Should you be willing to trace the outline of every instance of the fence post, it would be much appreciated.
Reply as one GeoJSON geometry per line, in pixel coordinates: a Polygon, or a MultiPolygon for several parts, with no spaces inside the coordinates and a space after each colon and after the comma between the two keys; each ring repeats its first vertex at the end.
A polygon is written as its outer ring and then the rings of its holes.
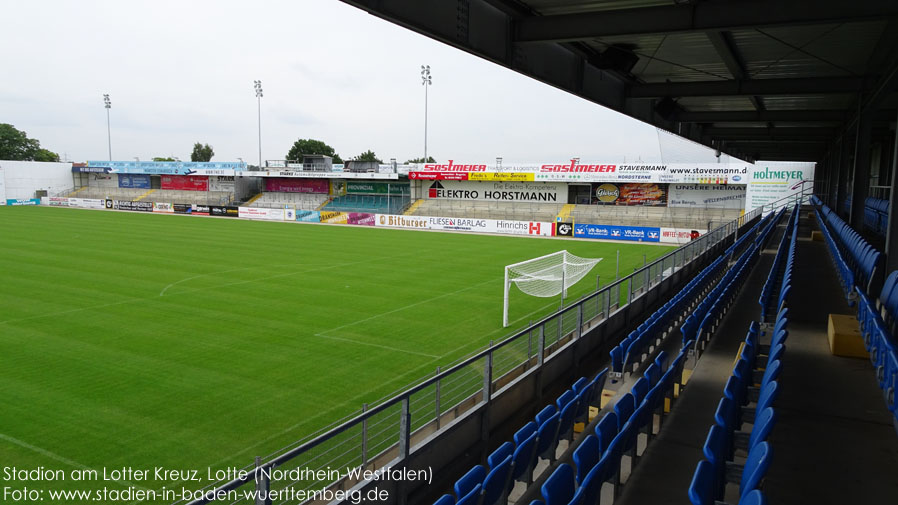
{"type": "Polygon", "coordinates": [[[601,294],[599,293],[601,284],[600,281],[600,277],[601,276],[597,275],[597,287],[596,292],[597,290],[596,303],[596,316],[597,318],[600,313],[600,302],[601,294]]]}
{"type": "MultiPolygon", "coordinates": [[[[491,399],[492,372],[493,364],[493,351],[491,348],[485,357],[486,360],[484,369],[483,388],[483,397],[484,403],[488,403],[491,399]]],[[[492,346],[492,340],[489,345],[492,346]]]]}
{"type": "Polygon", "coordinates": [[[581,336],[583,322],[583,307],[582,303],[577,305],[577,324],[576,337],[578,340],[581,336]]]}
{"type": "Polygon", "coordinates": [[[410,398],[406,396],[402,399],[401,408],[400,428],[399,439],[399,457],[401,460],[407,458],[410,448],[410,434],[411,430],[410,421],[410,398]]]}
{"type": "Polygon", "coordinates": [[[527,353],[528,361],[533,356],[532,347],[533,342],[532,341],[532,320],[529,320],[528,329],[528,355],[527,353]]]}
{"type": "MultiPolygon", "coordinates": [[[[435,386],[435,403],[436,425],[437,429],[439,429],[441,424],[440,395],[441,397],[441,379],[437,379],[435,386]]],[[[438,366],[436,368],[436,375],[439,375],[442,367],[438,366]]]]}
{"type": "MultiPolygon", "coordinates": [[[[362,421],[362,442],[361,446],[362,460],[362,467],[366,466],[368,462],[367,455],[367,416],[362,421]]],[[[367,411],[368,405],[367,403],[362,403],[362,412],[363,414],[367,411]]]]}
{"type": "Polygon", "coordinates": [[[541,324],[539,332],[538,344],[539,348],[538,359],[538,366],[540,367],[543,365],[545,356],[545,324],[541,324]]]}
{"type": "Polygon", "coordinates": [[[631,275],[627,281],[628,286],[628,290],[627,305],[628,305],[632,302],[633,292],[633,281],[634,277],[631,275]]]}
{"type": "Polygon", "coordinates": [[[269,494],[270,486],[269,474],[260,471],[261,465],[261,457],[256,456],[255,461],[255,465],[256,479],[255,477],[256,492],[255,505],[271,505],[271,502],[269,494]]]}

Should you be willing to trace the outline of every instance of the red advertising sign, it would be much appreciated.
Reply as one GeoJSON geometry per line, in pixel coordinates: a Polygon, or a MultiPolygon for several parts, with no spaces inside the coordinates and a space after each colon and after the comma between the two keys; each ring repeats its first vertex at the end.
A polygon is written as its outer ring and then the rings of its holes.
{"type": "Polygon", "coordinates": [[[453,160],[450,159],[448,164],[425,164],[424,167],[426,171],[435,172],[485,172],[488,167],[484,164],[455,164],[453,160]]]}
{"type": "Polygon", "coordinates": [[[577,159],[572,159],[569,164],[545,164],[540,166],[540,172],[567,173],[612,173],[616,171],[616,165],[612,164],[579,164],[577,159]]]}
{"type": "Polygon", "coordinates": [[[409,179],[414,180],[468,180],[468,172],[409,172],[409,179]]]}
{"type": "Polygon", "coordinates": [[[168,190],[208,191],[209,184],[208,180],[208,176],[195,176],[173,175],[161,175],[161,189],[168,190]]]}
{"type": "Polygon", "coordinates": [[[329,181],[326,179],[307,179],[285,178],[267,178],[265,191],[272,192],[308,193],[327,194],[329,191],[329,181]]]}

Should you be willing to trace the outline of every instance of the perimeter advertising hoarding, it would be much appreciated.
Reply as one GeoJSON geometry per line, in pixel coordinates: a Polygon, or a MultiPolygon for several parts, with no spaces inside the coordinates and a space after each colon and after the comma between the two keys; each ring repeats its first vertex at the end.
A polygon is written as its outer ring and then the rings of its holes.
{"type": "Polygon", "coordinates": [[[167,175],[232,176],[237,172],[245,171],[247,167],[245,162],[164,162],[142,161],[87,161],[87,167],[79,168],[80,172],[105,172],[139,174],[167,175]]]}
{"type": "Polygon", "coordinates": [[[716,208],[729,209],[744,209],[747,186],[741,185],[670,184],[668,190],[668,206],[675,207],[716,208]]]}
{"type": "Polygon", "coordinates": [[[297,210],[295,220],[302,222],[312,222],[317,223],[321,222],[320,216],[320,212],[316,211],[297,210]]]}
{"type": "Polygon", "coordinates": [[[238,217],[242,218],[263,220],[284,221],[288,210],[290,211],[291,220],[295,220],[295,214],[292,209],[276,209],[247,207],[239,207],[238,212],[238,217]]]}
{"type": "Polygon", "coordinates": [[[320,212],[319,215],[320,222],[334,224],[347,224],[369,226],[375,226],[375,214],[354,212],[320,212]]]}
{"type": "MultiPolygon", "coordinates": [[[[127,201],[113,200],[112,203],[112,208],[119,210],[124,210],[142,212],[153,212],[153,202],[135,201],[127,201]]],[[[106,200],[107,209],[108,209],[110,200],[106,200]]]]}
{"type": "Polygon", "coordinates": [[[662,227],[661,230],[660,242],[665,243],[673,243],[682,244],[696,239],[700,236],[708,232],[704,229],[694,229],[670,228],[662,227]]]}
{"type": "Polygon", "coordinates": [[[653,227],[623,226],[588,224],[574,224],[574,236],[581,238],[620,240],[650,242],[660,242],[661,228],[653,227]]]}
{"type": "Polygon", "coordinates": [[[105,209],[105,200],[99,199],[66,198],[66,197],[50,197],[48,200],[48,206],[85,208],[96,209],[105,209]]]}
{"type": "Polygon", "coordinates": [[[535,176],[533,173],[515,172],[409,172],[408,176],[410,180],[463,180],[493,182],[501,181],[516,182],[531,182],[535,180],[535,176]]]}
{"type": "Polygon", "coordinates": [[[329,181],[326,179],[301,179],[279,178],[267,178],[265,181],[265,191],[272,192],[306,193],[323,194],[329,193],[329,181]]]}
{"type": "Polygon", "coordinates": [[[118,187],[122,188],[151,189],[151,180],[149,175],[135,174],[118,174],[118,187]]]}
{"type": "Polygon", "coordinates": [[[204,176],[166,175],[162,175],[160,179],[161,185],[161,189],[166,190],[204,191],[208,191],[209,187],[209,182],[208,177],[204,176]]]}
{"type": "Polygon", "coordinates": [[[209,206],[209,214],[213,216],[228,217],[239,217],[239,208],[231,206],[209,206]]]}
{"type": "Polygon", "coordinates": [[[550,203],[567,203],[567,186],[563,183],[523,182],[484,182],[462,181],[438,181],[425,183],[426,197],[432,199],[468,200],[521,202],[550,203]]]}
{"type": "Polygon", "coordinates": [[[27,206],[40,205],[41,202],[40,199],[6,199],[5,204],[9,206],[27,206]]]}
{"type": "Polygon", "coordinates": [[[540,222],[482,219],[441,217],[409,216],[378,214],[375,217],[375,226],[382,227],[413,229],[423,229],[449,231],[459,231],[519,235],[554,236],[554,223],[540,222]]]}
{"type": "Polygon", "coordinates": [[[174,208],[171,203],[155,202],[153,204],[153,212],[160,213],[174,213],[174,208]]]}

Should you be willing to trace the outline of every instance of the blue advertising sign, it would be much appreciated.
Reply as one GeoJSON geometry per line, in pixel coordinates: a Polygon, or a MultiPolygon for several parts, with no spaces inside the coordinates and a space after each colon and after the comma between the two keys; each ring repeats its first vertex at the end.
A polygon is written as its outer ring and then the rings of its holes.
{"type": "Polygon", "coordinates": [[[244,171],[247,167],[245,162],[163,162],[141,161],[87,161],[88,166],[80,171],[93,172],[102,170],[106,172],[163,175],[234,175],[229,171],[244,171]],[[227,171],[216,174],[215,171],[227,171]]]}
{"type": "Polygon", "coordinates": [[[121,188],[126,188],[151,189],[151,179],[149,175],[135,174],[118,174],[118,186],[121,188]]]}
{"type": "Polygon", "coordinates": [[[11,206],[21,206],[40,205],[41,201],[40,199],[6,199],[6,205],[11,206]]]}
{"type": "Polygon", "coordinates": [[[660,242],[660,228],[654,227],[624,226],[607,225],[585,224],[574,224],[574,236],[577,237],[597,239],[624,240],[632,241],[655,242],[660,242]]]}

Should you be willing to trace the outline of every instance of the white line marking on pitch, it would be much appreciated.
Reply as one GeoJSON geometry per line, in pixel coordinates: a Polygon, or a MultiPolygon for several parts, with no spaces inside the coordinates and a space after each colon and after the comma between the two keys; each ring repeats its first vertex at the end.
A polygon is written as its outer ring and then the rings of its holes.
{"type": "Polygon", "coordinates": [[[405,353],[415,355],[437,359],[441,358],[441,356],[402,349],[394,347],[367,342],[352,339],[344,338],[321,334],[314,335],[317,337],[340,341],[361,345],[370,346],[392,351],[405,353]]]}
{"type": "MultiPolygon", "coordinates": [[[[67,458],[37,446],[28,443],[0,432],[0,439],[7,441],[13,444],[32,451],[64,464],[69,466],[86,470],[91,470],[99,473],[99,471],[91,467],[67,458]]],[[[123,485],[126,487],[132,487],[143,490],[148,490],[128,481],[114,480],[112,481],[123,485]]]]}

